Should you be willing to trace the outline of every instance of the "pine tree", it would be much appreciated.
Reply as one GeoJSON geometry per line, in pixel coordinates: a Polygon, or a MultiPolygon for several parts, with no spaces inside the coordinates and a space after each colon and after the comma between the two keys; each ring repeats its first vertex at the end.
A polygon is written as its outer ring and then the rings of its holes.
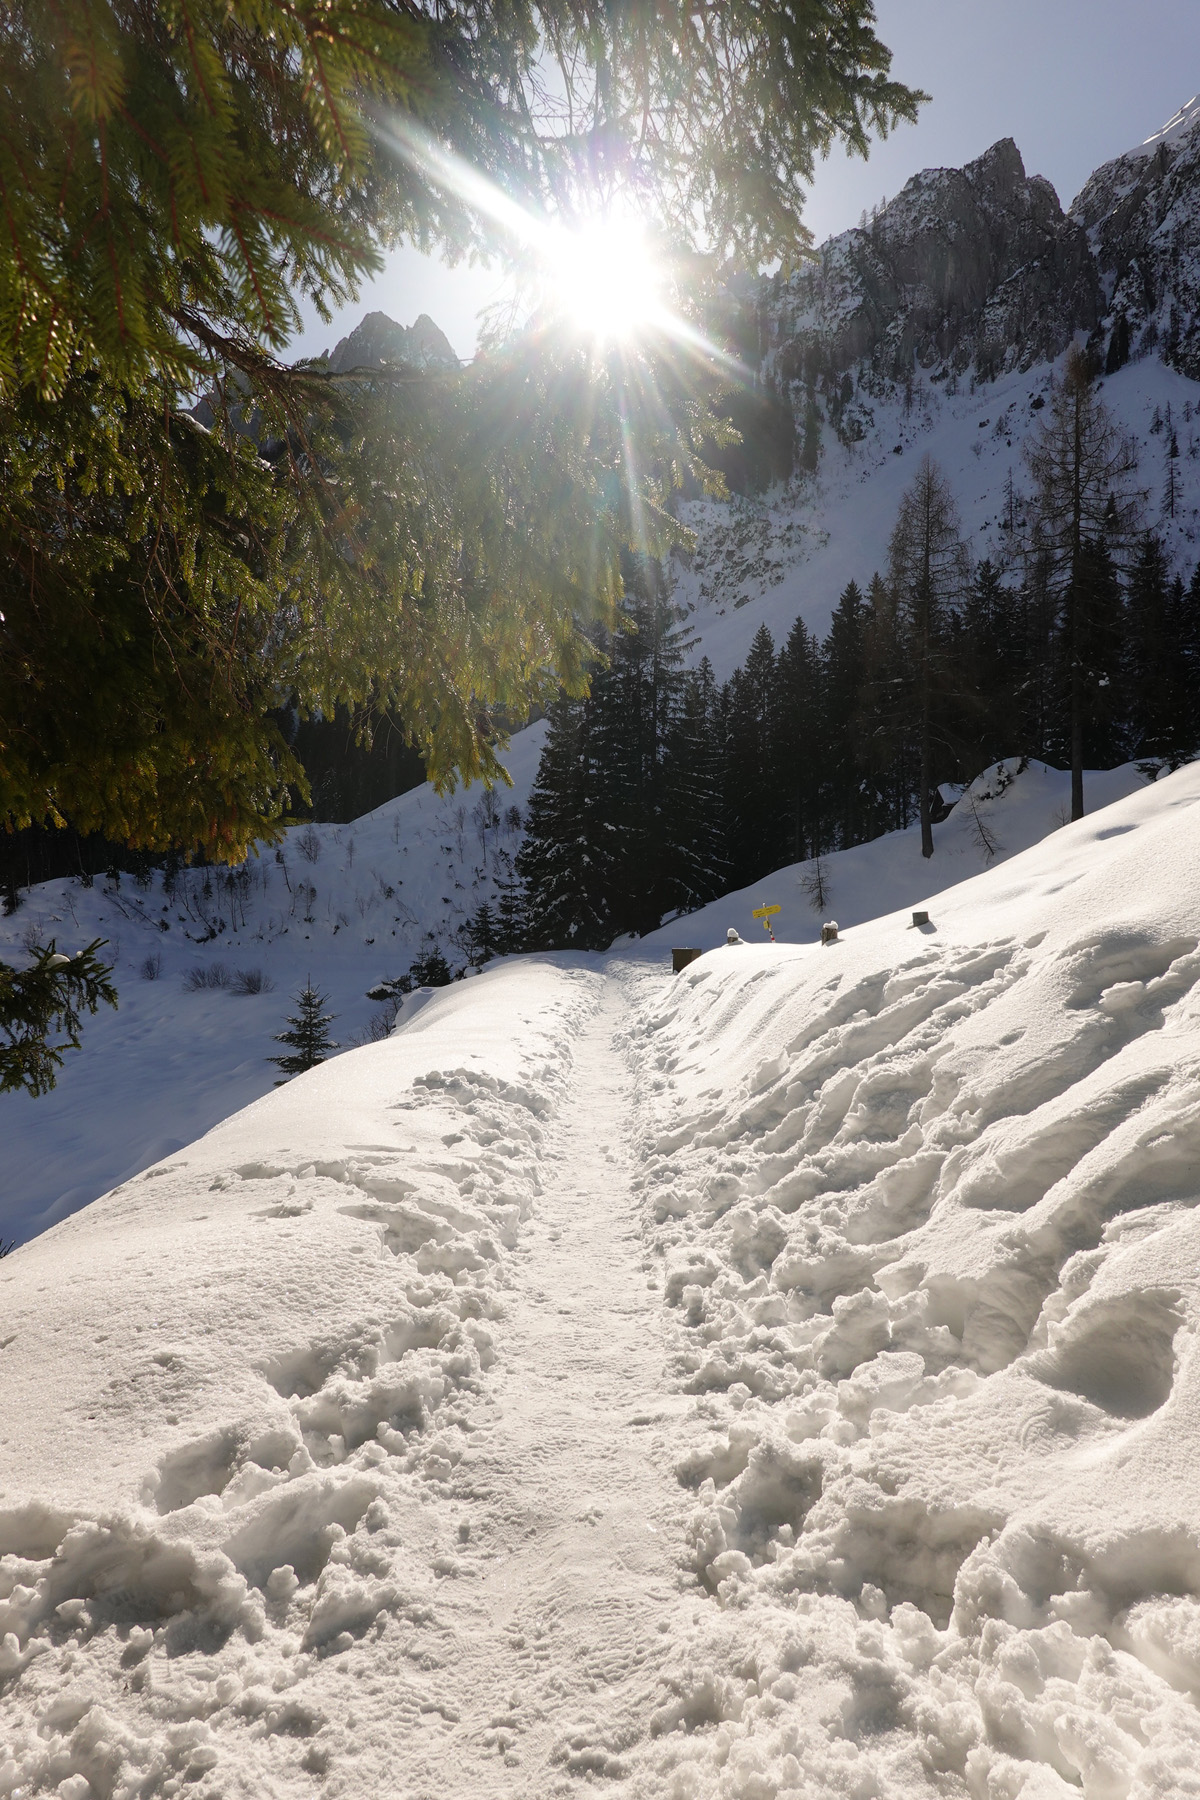
{"type": "Polygon", "coordinates": [[[289,1029],[277,1035],[274,1040],[291,1047],[288,1054],[267,1059],[283,1070],[284,1078],[305,1072],[324,1061],[329,1052],[339,1047],[330,1037],[328,1028],[334,1016],[325,1012],[326,996],[313,988],[310,975],[304,987],[295,998],[299,1012],[286,1018],[289,1029]]]}

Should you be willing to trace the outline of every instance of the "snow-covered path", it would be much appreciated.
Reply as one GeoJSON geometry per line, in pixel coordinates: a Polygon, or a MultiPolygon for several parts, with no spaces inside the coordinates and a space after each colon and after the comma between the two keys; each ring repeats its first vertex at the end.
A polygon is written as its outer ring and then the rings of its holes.
{"type": "Polygon", "coordinates": [[[426,1768],[405,1773],[433,1797],[473,1794],[537,1796],[570,1789],[572,1775],[622,1773],[621,1750],[643,1734],[678,1607],[681,1489],[654,1443],[667,1407],[660,1292],[643,1256],[631,1190],[631,1078],[612,1037],[624,1013],[623,988],[610,977],[586,1032],[576,1041],[570,1084],[543,1171],[544,1190],[517,1254],[518,1273],[504,1324],[504,1357],[479,1408],[454,1489],[470,1539],[463,1553],[477,1577],[445,1595],[442,1617],[454,1640],[447,1696],[460,1719],[428,1747],[426,1768]]]}
{"type": "Polygon", "coordinates": [[[845,932],[836,945],[719,948],[673,978],[662,955],[517,958],[428,1000],[389,1041],[324,1064],[0,1262],[0,1798],[98,1800],[559,1800],[597,1790],[625,1800],[1200,1800],[1200,833],[1200,766],[1190,766],[931,901],[924,927],[897,913],[845,932]]]}

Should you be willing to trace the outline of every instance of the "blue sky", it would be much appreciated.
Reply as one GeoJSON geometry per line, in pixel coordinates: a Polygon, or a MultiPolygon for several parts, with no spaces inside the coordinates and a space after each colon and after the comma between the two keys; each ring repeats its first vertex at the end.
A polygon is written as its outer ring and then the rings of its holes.
{"type": "MultiPolygon", "coordinates": [[[[1200,89],[1200,0],[876,0],[879,34],[894,52],[893,73],[932,95],[916,126],[902,127],[864,162],[836,153],[819,169],[806,216],[818,241],[855,223],[864,208],[895,194],[912,173],[929,165],[962,165],[1002,136],[1014,137],[1029,170],[1048,177],[1067,206],[1095,166],[1146,138],[1200,89]]],[[[317,323],[296,346],[298,353],[317,353],[346,332],[365,311],[379,309],[407,325],[422,311],[435,317],[461,356],[472,354],[478,311],[501,296],[502,284],[496,273],[467,267],[451,270],[409,249],[394,255],[386,272],[331,329],[317,323]]]]}

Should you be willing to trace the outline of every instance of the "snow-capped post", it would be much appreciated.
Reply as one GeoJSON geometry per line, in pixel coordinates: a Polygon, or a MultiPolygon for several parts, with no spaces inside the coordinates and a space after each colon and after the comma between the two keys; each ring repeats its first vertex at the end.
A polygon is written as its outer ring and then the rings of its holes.
{"type": "Polygon", "coordinates": [[[912,914],[912,927],[921,927],[928,926],[930,922],[928,910],[914,910],[912,914]]]}
{"type": "Polygon", "coordinates": [[[830,921],[822,924],[821,931],[821,944],[825,946],[834,944],[838,942],[838,926],[836,921],[830,921]]]}
{"type": "Polygon", "coordinates": [[[764,927],[773,943],[776,941],[771,924],[771,918],[782,910],[778,904],[765,904],[753,910],[753,917],[762,921],[764,927]]]}
{"type": "Polygon", "coordinates": [[[689,947],[672,947],[672,972],[676,975],[703,954],[701,948],[689,947]]]}

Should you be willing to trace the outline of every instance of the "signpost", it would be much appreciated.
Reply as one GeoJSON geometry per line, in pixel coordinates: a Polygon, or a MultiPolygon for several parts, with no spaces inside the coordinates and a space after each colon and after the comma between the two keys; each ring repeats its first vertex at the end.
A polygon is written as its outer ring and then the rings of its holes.
{"type": "Polygon", "coordinates": [[[772,942],[776,942],[770,920],[781,911],[780,905],[774,904],[760,906],[753,910],[753,917],[762,921],[764,928],[768,933],[772,942]]]}

